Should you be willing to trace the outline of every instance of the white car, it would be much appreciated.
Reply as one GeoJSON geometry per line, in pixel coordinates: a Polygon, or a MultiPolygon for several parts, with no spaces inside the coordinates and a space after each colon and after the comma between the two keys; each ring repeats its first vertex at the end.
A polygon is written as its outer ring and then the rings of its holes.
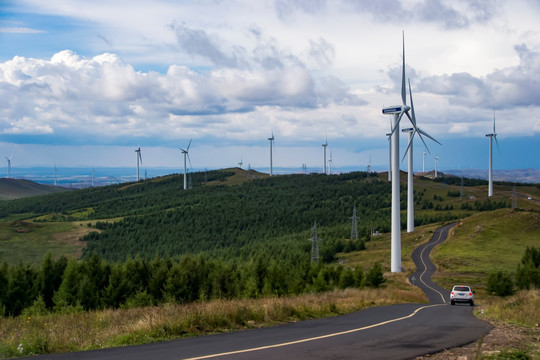
{"type": "Polygon", "coordinates": [[[458,285],[454,286],[450,294],[450,304],[454,306],[456,302],[461,302],[468,303],[471,305],[469,306],[474,306],[474,291],[469,287],[471,286],[461,285],[458,285]]]}

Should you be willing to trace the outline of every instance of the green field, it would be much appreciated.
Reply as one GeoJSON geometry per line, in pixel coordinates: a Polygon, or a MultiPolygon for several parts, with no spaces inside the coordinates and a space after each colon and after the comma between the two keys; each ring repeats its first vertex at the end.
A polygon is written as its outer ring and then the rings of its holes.
{"type": "Polygon", "coordinates": [[[78,240],[80,236],[85,234],[91,229],[76,222],[32,222],[16,220],[17,221],[0,222],[0,263],[5,262],[9,264],[17,264],[20,260],[24,263],[41,263],[45,254],[49,252],[55,257],[62,255],[78,258],[81,254],[84,243],[78,240]]]}
{"type": "Polygon", "coordinates": [[[487,276],[492,272],[501,271],[508,273],[514,273],[527,247],[540,246],[540,213],[536,210],[524,210],[500,209],[494,211],[475,214],[463,220],[454,228],[453,233],[446,242],[437,247],[432,257],[439,269],[439,273],[436,278],[437,282],[446,287],[458,282],[469,283],[479,290],[484,291],[487,276]]]}

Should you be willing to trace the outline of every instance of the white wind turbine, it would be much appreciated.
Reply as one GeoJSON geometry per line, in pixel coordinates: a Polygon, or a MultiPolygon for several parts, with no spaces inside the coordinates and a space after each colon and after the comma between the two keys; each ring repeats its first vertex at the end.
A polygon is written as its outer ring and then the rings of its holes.
{"type": "Polygon", "coordinates": [[[270,143],[270,176],[274,175],[273,174],[273,164],[272,151],[272,147],[275,139],[274,136],[273,132],[272,130],[272,134],[270,138],[268,138],[268,139],[270,143]]]}
{"type": "Polygon", "coordinates": [[[54,186],[58,185],[57,184],[57,174],[58,170],[55,162],[54,171],[54,186]]]}
{"type": "Polygon", "coordinates": [[[242,168],[243,162],[242,157],[240,161],[238,164],[240,168],[241,170],[242,168]]]}
{"type": "Polygon", "coordinates": [[[327,169],[326,166],[327,162],[326,157],[326,152],[328,144],[327,141],[327,137],[324,144],[322,144],[323,150],[323,172],[326,176],[327,173],[327,169]]]}
{"type": "Polygon", "coordinates": [[[332,149],[330,152],[330,156],[328,162],[328,166],[329,174],[332,175],[333,160],[332,159],[332,149]]]}
{"type": "Polygon", "coordinates": [[[383,108],[382,113],[386,115],[393,115],[392,128],[390,135],[391,136],[392,156],[392,176],[391,227],[391,272],[401,272],[401,232],[400,209],[400,181],[399,158],[399,124],[403,116],[406,115],[412,123],[414,130],[420,134],[423,134],[416,126],[415,120],[409,114],[411,107],[406,105],[405,60],[404,33],[403,36],[403,47],[401,93],[402,105],[397,105],[383,108]]]}
{"type": "Polygon", "coordinates": [[[140,179],[139,172],[139,161],[142,165],[142,160],[140,144],[136,150],[135,149],[137,161],[137,181],[138,183],[140,179]]]}
{"type": "Polygon", "coordinates": [[[8,156],[10,157],[5,156],[5,158],[7,161],[7,167],[8,179],[10,179],[11,175],[11,162],[13,155],[8,156]]]}
{"type": "Polygon", "coordinates": [[[186,149],[179,148],[184,156],[184,190],[188,189],[187,188],[187,160],[189,160],[190,166],[191,168],[191,162],[189,156],[189,150],[192,139],[191,138],[186,149]]]}
{"type": "Polygon", "coordinates": [[[489,137],[489,158],[488,179],[488,197],[494,196],[493,195],[493,168],[492,164],[493,162],[492,151],[493,145],[492,147],[493,140],[494,138],[498,149],[499,149],[499,147],[497,139],[497,135],[495,129],[495,112],[494,110],[493,119],[493,132],[484,136],[489,137]]]}
{"type": "Polygon", "coordinates": [[[414,128],[404,129],[401,131],[409,133],[409,141],[407,149],[402,160],[402,162],[408,152],[408,179],[407,202],[407,232],[411,232],[414,231],[414,208],[413,171],[413,144],[414,136],[417,132],[429,153],[429,150],[422,136],[423,135],[440,144],[440,143],[424,131],[418,127],[417,127],[411,87],[409,82],[409,93],[411,105],[411,113],[409,118],[414,128]]]}

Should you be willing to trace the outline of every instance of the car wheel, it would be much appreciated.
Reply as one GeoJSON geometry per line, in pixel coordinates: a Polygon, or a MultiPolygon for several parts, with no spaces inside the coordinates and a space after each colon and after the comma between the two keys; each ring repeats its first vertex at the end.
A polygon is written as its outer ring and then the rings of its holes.
{"type": "Polygon", "coordinates": [[[455,305],[455,302],[453,301],[450,302],[451,305],[455,305]]]}
{"type": "Polygon", "coordinates": [[[474,306],[474,303],[471,299],[470,304],[470,306],[474,306]]]}

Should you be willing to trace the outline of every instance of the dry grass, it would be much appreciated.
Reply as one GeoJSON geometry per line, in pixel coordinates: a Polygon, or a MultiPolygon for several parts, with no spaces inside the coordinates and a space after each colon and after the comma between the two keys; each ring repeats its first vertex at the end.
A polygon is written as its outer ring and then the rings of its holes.
{"type": "Polygon", "coordinates": [[[391,287],[384,289],[351,289],[290,297],[235,300],[219,300],[208,302],[182,305],[178,304],[165,304],[157,307],[110,310],[69,314],[54,314],[39,316],[0,319],[0,355],[8,357],[26,355],[75,351],[147,343],[177,338],[267,326],[313,318],[332,316],[360,310],[368,307],[408,302],[423,302],[424,297],[416,292],[391,287]]]}
{"type": "Polygon", "coordinates": [[[540,325],[540,290],[536,290],[520,291],[513,295],[505,298],[495,297],[496,296],[484,298],[482,303],[475,312],[477,317],[491,321],[508,323],[509,324],[524,326],[538,329],[540,325]]]}

